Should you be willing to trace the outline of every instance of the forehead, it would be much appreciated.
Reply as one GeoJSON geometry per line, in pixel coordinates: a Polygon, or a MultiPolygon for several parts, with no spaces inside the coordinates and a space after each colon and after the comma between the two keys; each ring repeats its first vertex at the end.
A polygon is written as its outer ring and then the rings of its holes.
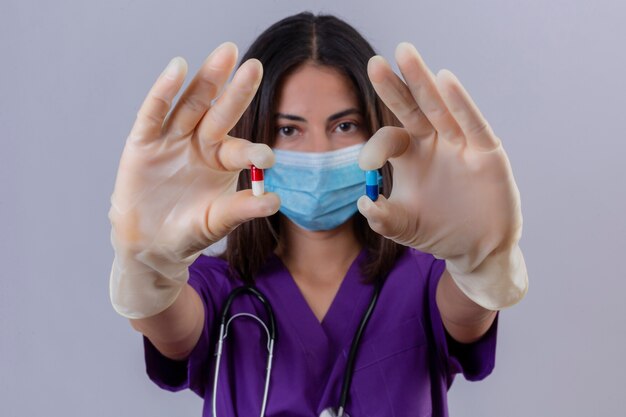
{"type": "Polygon", "coordinates": [[[336,109],[343,110],[350,107],[359,108],[358,97],[352,83],[345,75],[335,68],[309,63],[305,63],[287,76],[282,83],[278,95],[278,112],[303,113],[315,110],[333,113],[336,109]]]}

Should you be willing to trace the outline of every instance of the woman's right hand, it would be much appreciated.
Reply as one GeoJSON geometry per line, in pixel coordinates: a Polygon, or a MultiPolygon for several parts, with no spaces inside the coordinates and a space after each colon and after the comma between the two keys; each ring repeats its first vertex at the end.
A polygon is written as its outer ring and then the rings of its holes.
{"type": "Polygon", "coordinates": [[[187,66],[182,58],[174,58],[155,83],[141,107],[122,154],[109,214],[112,225],[112,241],[116,254],[111,280],[111,291],[113,302],[137,291],[146,293],[137,280],[122,279],[134,275],[151,276],[155,287],[186,282],[187,268],[203,249],[225,236],[240,224],[253,218],[268,216],[277,212],[280,202],[277,195],[270,193],[255,198],[249,190],[236,191],[239,172],[253,164],[262,169],[273,166],[274,157],[270,147],[228,135],[251,101],[261,81],[263,65],[257,60],[248,60],[237,71],[218,99],[214,100],[226,84],[237,60],[237,47],[231,43],[225,43],[216,49],[206,60],[170,113],[171,103],[184,82],[187,66]],[[123,281],[134,282],[127,289],[123,281]]]}

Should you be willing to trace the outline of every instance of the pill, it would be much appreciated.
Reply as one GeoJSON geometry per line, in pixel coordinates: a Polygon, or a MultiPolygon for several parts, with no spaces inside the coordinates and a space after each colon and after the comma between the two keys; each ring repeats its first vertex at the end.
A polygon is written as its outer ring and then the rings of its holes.
{"type": "Polygon", "coordinates": [[[377,170],[372,170],[370,171],[366,171],[366,194],[372,201],[376,201],[378,199],[379,191],[379,175],[377,170]]]}
{"type": "Polygon", "coordinates": [[[264,174],[263,169],[260,169],[253,165],[251,165],[251,178],[252,192],[254,196],[260,196],[264,194],[264,174]]]}

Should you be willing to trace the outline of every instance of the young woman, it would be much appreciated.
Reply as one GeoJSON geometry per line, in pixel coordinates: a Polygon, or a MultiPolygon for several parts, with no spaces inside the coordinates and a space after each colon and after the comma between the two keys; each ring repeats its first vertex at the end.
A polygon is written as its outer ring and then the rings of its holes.
{"type": "Polygon", "coordinates": [[[486,377],[494,367],[497,311],[518,302],[527,290],[527,274],[519,245],[522,224],[519,195],[503,147],[456,78],[448,70],[433,75],[410,44],[399,44],[395,55],[404,80],[395,75],[390,67],[352,27],[337,18],[304,13],[281,20],[262,33],[246,53],[230,84],[226,84],[238,58],[235,45],[224,43],[209,56],[175,106],[171,102],[185,79],[186,63],[176,57],[157,80],[140,109],[122,156],[110,212],[115,258],[111,275],[111,296],[114,307],[143,334],[148,374],[160,387],[174,391],[189,388],[205,399],[204,416],[394,416],[447,416],[446,393],[457,372],[474,381],[486,377]],[[366,170],[379,170],[383,180],[382,193],[375,201],[364,195],[366,170]],[[265,169],[266,194],[254,196],[251,190],[250,165],[265,169]],[[201,256],[202,249],[228,235],[227,251],[219,258],[201,256]],[[224,344],[218,346],[221,322],[229,323],[224,344]],[[230,297],[234,290],[243,286],[256,290],[230,297]]]}

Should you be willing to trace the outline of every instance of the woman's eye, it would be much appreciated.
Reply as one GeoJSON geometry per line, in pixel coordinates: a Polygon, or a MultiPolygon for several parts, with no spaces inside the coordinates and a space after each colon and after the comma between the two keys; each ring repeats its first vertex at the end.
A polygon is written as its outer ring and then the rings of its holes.
{"type": "Polygon", "coordinates": [[[355,123],[351,122],[343,122],[339,124],[338,124],[336,128],[336,130],[340,132],[347,133],[353,132],[357,129],[357,125],[355,123]]]}
{"type": "Polygon", "coordinates": [[[292,126],[283,126],[278,128],[278,134],[282,136],[292,136],[296,133],[296,129],[292,126]]]}

